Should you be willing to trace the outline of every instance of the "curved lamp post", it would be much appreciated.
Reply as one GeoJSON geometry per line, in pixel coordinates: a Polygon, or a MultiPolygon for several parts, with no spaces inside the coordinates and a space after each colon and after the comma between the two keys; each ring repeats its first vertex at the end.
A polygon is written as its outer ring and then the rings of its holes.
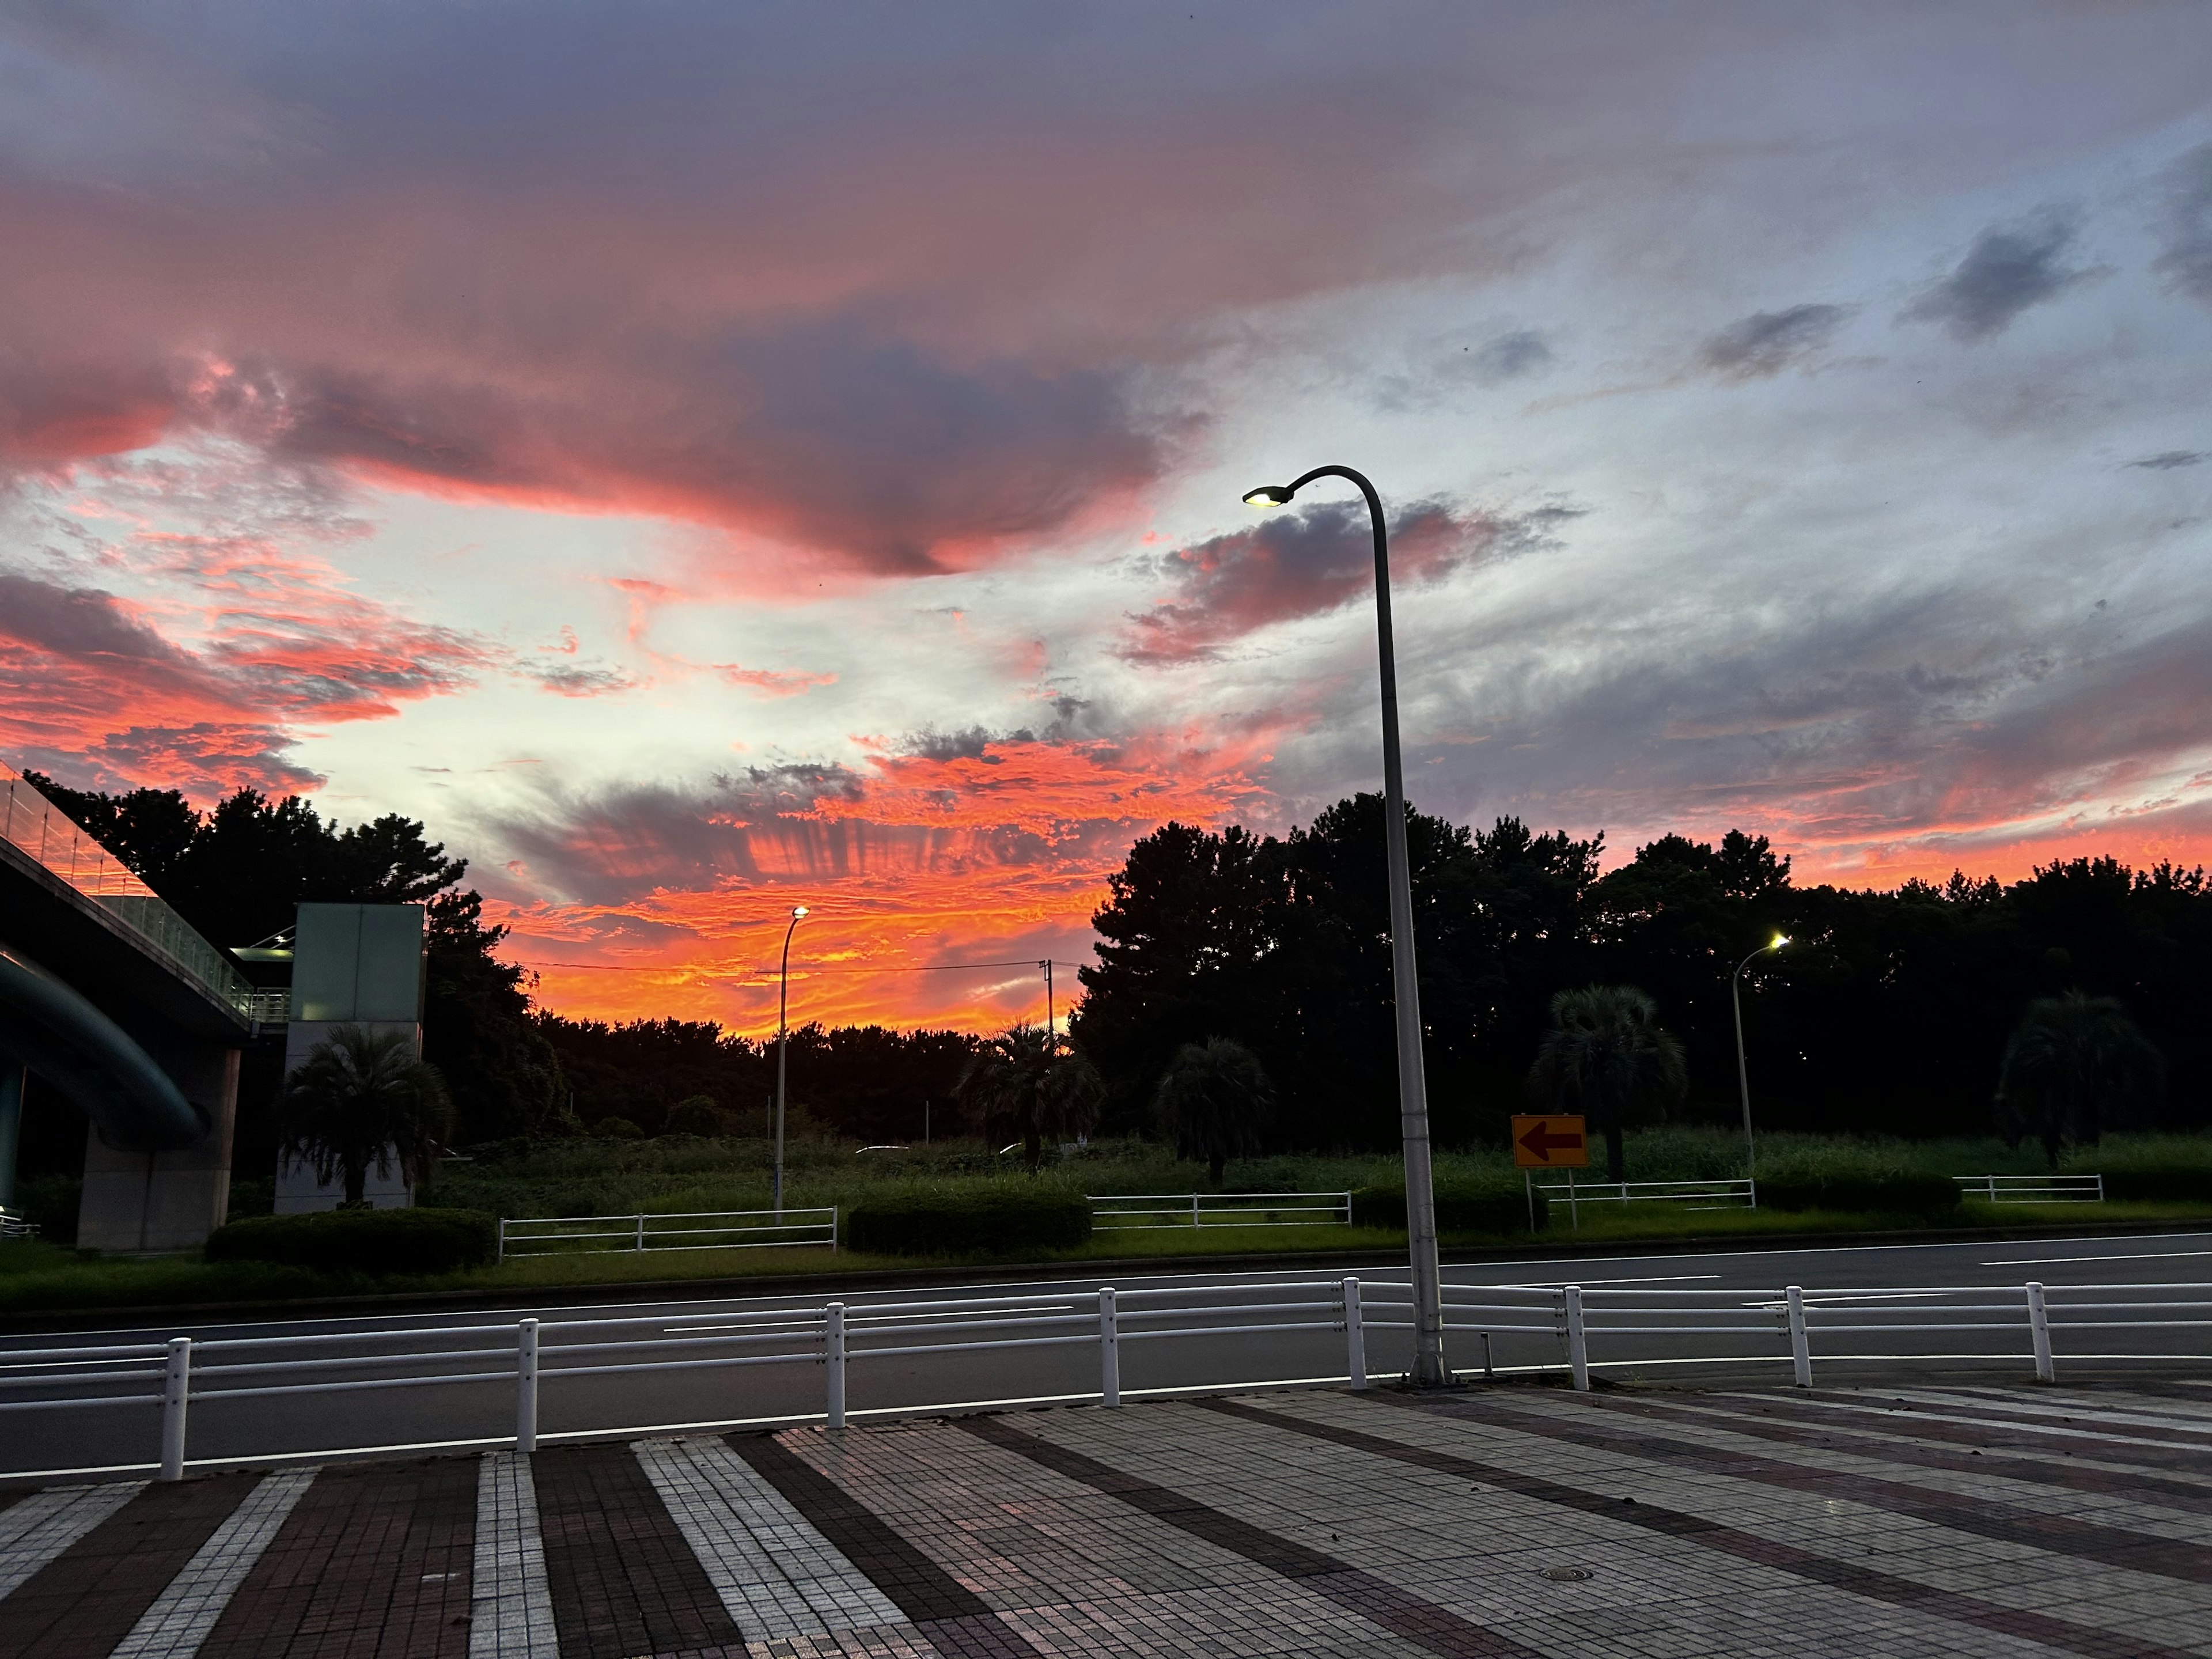
{"type": "Polygon", "coordinates": [[[774,1144],[773,1207],[779,1222],[784,1207],[786,1068],[788,966],[791,939],[799,921],[808,915],[808,906],[794,906],[783,945],[779,996],[779,1018],[774,1144]]]}
{"type": "Polygon", "coordinates": [[[1338,477],[1354,484],[1365,500],[1372,526],[1379,650],[1386,847],[1389,878],[1397,1054],[1415,1339],[1413,1377],[1416,1385],[1441,1386],[1450,1380],[1443,1363],[1440,1274],[1435,1219],[1431,1152],[1427,1109],[1404,808],[1385,519],[1376,490],[1367,477],[1348,467],[1329,465],[1308,472],[1285,486],[1261,486],[1243,496],[1247,504],[1263,508],[1288,503],[1306,484],[1324,477],[1338,477]]]}
{"type": "Polygon", "coordinates": [[[1757,957],[1778,951],[1791,942],[1787,936],[1778,933],[1771,941],[1747,955],[1735,969],[1730,982],[1739,1066],[1739,1075],[1743,1125],[1747,1145],[1747,1178],[1755,1179],[1755,1158],[1740,994],[1741,975],[1757,957]]]}

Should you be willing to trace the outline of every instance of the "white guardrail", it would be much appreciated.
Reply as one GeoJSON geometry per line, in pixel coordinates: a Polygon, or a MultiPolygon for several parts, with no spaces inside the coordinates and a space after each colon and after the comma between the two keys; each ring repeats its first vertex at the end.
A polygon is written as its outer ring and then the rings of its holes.
{"type": "Polygon", "coordinates": [[[2102,1174],[2084,1175],[1984,1175],[1953,1176],[1961,1188],[1963,1195],[1993,1203],[2015,1202],[2030,1203],[2075,1201],[2104,1202],[2106,1196],[2102,1174]]]}
{"type": "Polygon", "coordinates": [[[839,1210],[834,1207],[747,1212],[661,1213],[531,1218],[501,1218],[498,1223],[495,1258],[573,1253],[771,1248],[784,1246],[826,1246],[834,1252],[839,1243],[839,1210]]]}
{"type": "Polygon", "coordinates": [[[35,1238],[40,1230],[37,1224],[32,1223],[21,1211],[0,1206],[0,1240],[35,1238]]]}
{"type": "Polygon", "coordinates": [[[1571,1179],[1566,1182],[1534,1183],[1534,1188],[1553,1201],[1564,1200],[1569,1208],[1572,1230],[1578,1231],[1581,1203],[1679,1202],[1692,1209],[1757,1208],[1756,1182],[1749,1178],[1668,1182],[1585,1183],[1571,1179]]]}
{"type": "MultiPolygon", "coordinates": [[[[547,1381],[784,1364],[824,1368],[823,1420],[833,1430],[846,1425],[848,1368],[884,1358],[1076,1346],[1096,1351],[1102,1406],[1121,1404],[1121,1346],[1157,1340],[1336,1332],[1344,1342],[1345,1376],[1261,1378],[1201,1385],[1212,1392],[1295,1382],[1369,1387],[1366,1332],[1413,1328],[1406,1286],[1343,1278],[1216,1285],[1085,1291],[732,1311],[444,1327],[0,1350],[0,1413],[158,1405],[161,1420],[160,1478],[183,1478],[189,1407],[231,1401],[446,1385],[512,1387],[515,1401],[514,1448],[536,1449],[541,1392],[547,1381]],[[46,1389],[47,1397],[4,1398],[23,1389],[46,1389]]],[[[2039,1379],[2054,1381],[2056,1335],[2212,1328],[2212,1285],[2068,1285],[2055,1292],[2035,1282],[2020,1285],[1828,1290],[1622,1289],[1569,1285],[1446,1286],[1446,1332],[1478,1336],[1489,1376],[1493,1339],[1534,1339],[1555,1358],[1506,1370],[1569,1371],[1575,1389],[1588,1389],[1593,1365],[1790,1363],[1797,1385],[1810,1386],[1816,1342],[1827,1360],[2031,1359],[2039,1379]],[[1969,1332],[2025,1340],[2028,1350],[1913,1355],[1892,1352],[1898,1335],[1969,1332]],[[1633,1338],[1646,1352],[1593,1356],[1593,1351],[1633,1338]],[[1883,1352],[1846,1352],[1850,1337],[1876,1338],[1883,1352]]],[[[646,1426],[609,1424],[562,1437],[651,1432],[646,1426]]],[[[2199,1354],[2081,1355],[2101,1358],[2212,1360],[2199,1354]]],[[[991,1402],[1011,1405],[1094,1397],[1033,1395],[991,1402]]],[[[949,1407],[920,1405],[888,1409],[915,1414],[949,1407]]],[[[444,1444],[506,1444],[505,1437],[444,1444]]]]}
{"type": "Polygon", "coordinates": [[[1150,1230],[1207,1226],[1351,1225],[1352,1194],[1344,1192],[1090,1195],[1094,1226],[1105,1230],[1150,1230]]]}

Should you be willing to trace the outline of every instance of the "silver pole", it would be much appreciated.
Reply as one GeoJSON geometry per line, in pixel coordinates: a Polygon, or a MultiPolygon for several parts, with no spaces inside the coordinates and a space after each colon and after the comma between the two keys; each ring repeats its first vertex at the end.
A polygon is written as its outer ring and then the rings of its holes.
{"type": "Polygon", "coordinates": [[[1747,1078],[1747,1072],[1740,992],[1741,975],[1749,963],[1761,954],[1778,950],[1789,940],[1779,935],[1773,940],[1748,954],[1738,965],[1731,979],[1731,994],[1738,1060],[1742,1121],[1747,1148],[1747,1178],[1755,1180],[1755,1156],[1747,1078]]]}

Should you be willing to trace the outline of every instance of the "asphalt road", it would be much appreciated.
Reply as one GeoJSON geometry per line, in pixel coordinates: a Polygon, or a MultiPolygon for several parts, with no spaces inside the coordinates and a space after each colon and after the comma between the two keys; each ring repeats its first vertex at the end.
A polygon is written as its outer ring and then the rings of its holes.
{"type": "MultiPolygon", "coordinates": [[[[779,1317],[842,1298],[851,1309],[848,1405],[853,1413],[1097,1395],[1100,1384],[1095,1277],[1022,1283],[782,1296],[115,1328],[0,1337],[0,1401],[131,1394],[131,1402],[0,1413],[0,1479],[141,1468],[158,1455],[157,1388],[143,1358],[94,1352],[188,1335],[196,1342],[189,1451],[194,1463],[485,1443],[514,1433],[516,1321],[542,1322],[541,1437],[707,1426],[819,1415],[826,1382],[815,1337],[795,1331],[739,1349],[673,1346],[645,1353],[606,1345],[777,1330],[779,1317]],[[934,1332],[954,1311],[913,1307],[971,1297],[1040,1298],[1003,1316],[1062,1322],[934,1332]],[[213,1395],[215,1391],[291,1386],[301,1374],[255,1368],[305,1355],[350,1358],[312,1379],[380,1384],[333,1393],[213,1395]],[[790,1354],[787,1363],[582,1374],[580,1367],[727,1356],[790,1354]],[[883,1354],[876,1350],[960,1341],[1010,1341],[1041,1334],[1073,1336],[1061,1346],[883,1354]],[[60,1368],[83,1379],[67,1385],[3,1386],[60,1368]],[[455,1375],[470,1380],[408,1384],[404,1377],[455,1375]]],[[[2144,1311],[2104,1304],[2212,1299],[2212,1233],[1460,1262],[1446,1267],[1447,1300],[1514,1305],[1523,1310],[1451,1315],[1446,1356],[1461,1373],[1479,1373],[1486,1357],[1504,1375],[1565,1364],[1555,1287],[1584,1286],[1593,1360],[1605,1375],[1656,1380],[1790,1380],[1781,1287],[1804,1287],[1820,1381],[1838,1382],[1979,1364],[1990,1376],[2030,1375],[2022,1285],[2032,1279],[2049,1286],[2061,1378],[2077,1381],[2148,1355],[2166,1376],[2212,1380],[2212,1307],[2170,1310],[2207,1323],[2141,1330],[2094,1328],[2084,1322],[2137,1320],[2144,1311]],[[1737,1328],[1718,1334],[1675,1332],[1686,1301],[1737,1328]],[[2154,1287],[2125,1297],[2083,1287],[2118,1285],[2154,1287]]],[[[1314,1264],[1252,1273],[1121,1278],[1123,1392],[1343,1377],[1347,1352],[1333,1304],[1210,1316],[1209,1306],[1301,1301],[1301,1293],[1256,1287],[1359,1275],[1367,1307],[1366,1364],[1381,1379],[1408,1364],[1403,1272],[1314,1264]],[[1309,1325],[1145,1340],[1164,1316],[1169,1326],[1309,1325]]]]}

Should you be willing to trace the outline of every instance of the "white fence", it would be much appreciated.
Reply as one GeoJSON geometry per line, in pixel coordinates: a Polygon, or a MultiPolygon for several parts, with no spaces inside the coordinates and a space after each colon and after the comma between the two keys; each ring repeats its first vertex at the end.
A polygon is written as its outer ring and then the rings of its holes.
{"type": "Polygon", "coordinates": [[[29,1221],[21,1211],[0,1206],[0,1240],[34,1238],[40,1231],[37,1224],[29,1221]]]}
{"type": "Polygon", "coordinates": [[[1962,1195],[1993,1203],[2103,1202],[2106,1198],[2102,1174],[2087,1175],[1984,1175],[1953,1176],[1962,1188],[1962,1195]]]}
{"type": "MultiPolygon", "coordinates": [[[[1328,1381],[1369,1386],[1367,1333],[1412,1329],[1407,1288],[1348,1278],[887,1302],[721,1312],[455,1326],[0,1351],[0,1414],[159,1406],[161,1478],[182,1478],[190,1407],[234,1401],[441,1386],[513,1389],[516,1449],[537,1447],[541,1392],[572,1379],[791,1365],[823,1367],[822,1411],[779,1418],[846,1425],[848,1371],[884,1360],[1069,1347],[1094,1352],[1099,1384],[1093,1397],[1109,1408],[1121,1403],[1123,1346],[1186,1338],[1251,1339],[1324,1332],[1343,1344],[1341,1376],[1258,1376],[1200,1385],[1202,1392],[1328,1381]]],[[[1789,1364],[1797,1385],[1810,1386],[1815,1361],[2029,1360],[2039,1379],[2054,1381],[2060,1340],[2119,1332],[2179,1333],[2212,1328],[2212,1284],[2045,1286],[1748,1290],[1516,1285],[1446,1287],[1447,1353],[1464,1365],[1473,1336],[1489,1373],[1496,1340],[1535,1347],[1540,1360],[1496,1370],[1565,1370],[1579,1389],[1600,1365],[1789,1364]],[[1974,1353],[1898,1352],[1900,1337],[1981,1344],[1974,1353]]],[[[2194,1353],[2079,1354],[2080,1359],[2212,1359],[2202,1343],[2194,1353]]],[[[563,1437],[650,1433],[648,1425],[607,1423],[563,1437]]],[[[947,1402],[896,1408],[916,1413],[949,1409],[947,1402]]],[[[1310,1347],[1278,1364],[1312,1363],[1310,1347]]],[[[1036,1402],[1036,1393],[990,1403],[1036,1402]]]]}
{"type": "Polygon", "coordinates": [[[1351,1225],[1352,1193],[1345,1192],[1091,1195],[1093,1226],[1111,1231],[1216,1226],[1351,1225]]]}
{"type": "Polygon", "coordinates": [[[1566,1202],[1573,1229],[1578,1231],[1581,1203],[1680,1202],[1692,1209],[1757,1208],[1756,1182],[1752,1179],[1604,1183],[1587,1183],[1571,1181],[1536,1185],[1535,1190],[1544,1193],[1549,1200],[1566,1202]]]}
{"type": "Polygon", "coordinates": [[[784,1246],[826,1246],[834,1252],[839,1243],[839,1212],[836,1206],[818,1209],[500,1219],[495,1258],[574,1253],[772,1248],[784,1246]]]}

